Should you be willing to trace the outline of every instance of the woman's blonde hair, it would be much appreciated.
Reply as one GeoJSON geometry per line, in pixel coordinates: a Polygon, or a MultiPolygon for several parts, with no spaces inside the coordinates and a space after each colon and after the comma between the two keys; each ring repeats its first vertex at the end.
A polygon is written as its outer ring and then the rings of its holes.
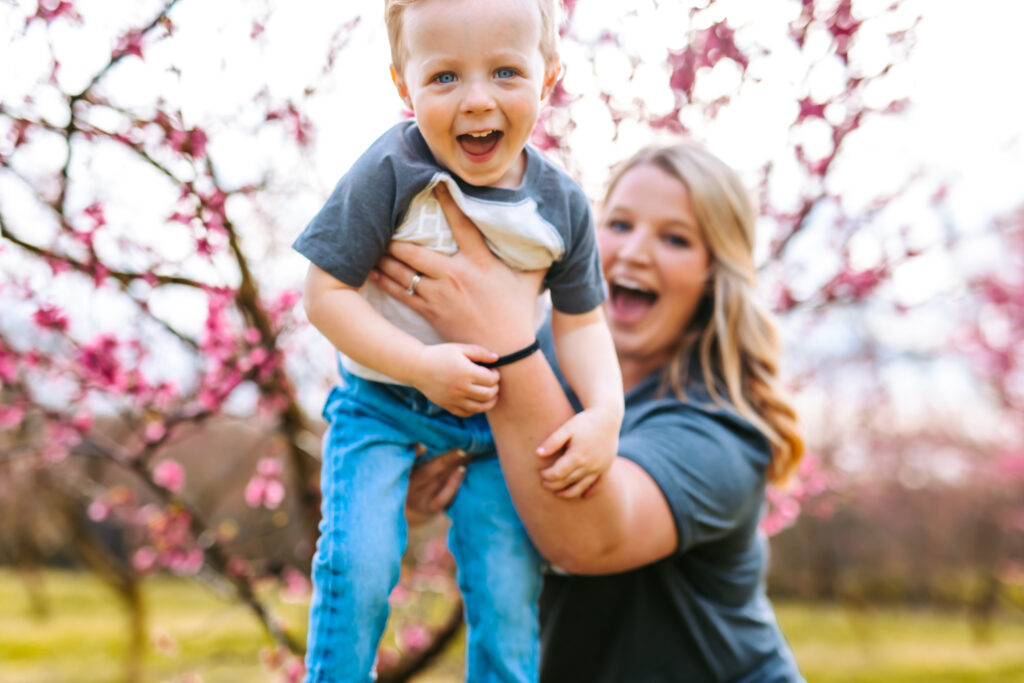
{"type": "Polygon", "coordinates": [[[754,296],[756,273],[753,258],[756,211],[749,195],[734,170],[702,148],[690,142],[642,149],[615,169],[606,194],[606,202],[620,180],[631,168],[649,164],[677,179],[687,188],[693,211],[710,255],[710,273],[707,289],[666,370],[666,380],[676,394],[683,399],[691,359],[696,352],[706,388],[715,402],[725,404],[722,389],[733,409],[762,432],[771,444],[772,458],[767,478],[774,483],[781,483],[796,469],[804,450],[795,410],[778,379],[781,344],[774,317],[754,296]]]}
{"type": "MultiPolygon", "coordinates": [[[[385,19],[389,40],[392,58],[392,63],[397,73],[402,74],[405,56],[402,46],[402,33],[404,12],[408,7],[424,0],[385,0],[385,19]]],[[[544,59],[546,66],[550,66],[558,57],[557,45],[558,35],[558,0],[537,0],[540,12],[541,28],[540,51],[544,59]]]]}

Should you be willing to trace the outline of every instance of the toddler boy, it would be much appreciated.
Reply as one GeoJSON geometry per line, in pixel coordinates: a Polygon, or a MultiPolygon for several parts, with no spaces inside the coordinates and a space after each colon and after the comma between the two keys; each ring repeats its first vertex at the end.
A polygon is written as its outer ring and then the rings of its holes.
{"type": "Polygon", "coordinates": [[[553,306],[552,328],[560,365],[585,409],[571,421],[573,436],[566,456],[577,466],[565,490],[575,496],[614,459],[622,411],[621,377],[600,307],[604,294],[590,211],[582,190],[527,143],[541,106],[558,79],[554,0],[385,0],[394,84],[416,119],[393,126],[357,160],[294,246],[311,261],[304,301],[311,321],[340,350],[344,386],[334,388],[323,410],[330,427],[325,439],[321,483],[323,495],[321,533],[314,561],[307,658],[307,681],[371,681],[374,655],[387,618],[387,597],[397,581],[406,537],[403,504],[416,443],[433,455],[459,447],[473,458],[449,512],[452,522],[449,545],[456,559],[467,619],[467,681],[535,681],[538,663],[537,602],[541,563],[517,516],[505,486],[484,411],[498,391],[499,371],[478,363],[493,360],[487,349],[446,342],[419,313],[384,294],[367,276],[392,239],[412,241],[451,255],[457,248],[433,190],[443,182],[462,211],[476,223],[492,251],[515,269],[545,269],[553,306]]]}

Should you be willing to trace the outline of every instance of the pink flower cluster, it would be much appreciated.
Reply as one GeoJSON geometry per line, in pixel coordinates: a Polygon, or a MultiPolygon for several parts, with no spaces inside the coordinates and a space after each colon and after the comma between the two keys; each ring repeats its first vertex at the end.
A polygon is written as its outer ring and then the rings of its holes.
{"type": "Polygon", "coordinates": [[[283,122],[286,131],[301,146],[305,147],[312,143],[314,130],[312,122],[303,114],[299,110],[294,103],[288,102],[286,106],[279,109],[269,111],[266,116],[266,121],[272,121],[279,120],[283,122]]]}
{"type": "Polygon", "coordinates": [[[252,508],[262,506],[268,509],[275,509],[280,506],[285,496],[286,491],[283,481],[283,469],[280,460],[273,458],[261,458],[257,465],[257,472],[247,484],[244,494],[246,502],[252,508]]]}
{"type": "MultiPolygon", "coordinates": [[[[183,156],[201,160],[205,155],[208,138],[205,132],[197,127],[187,128],[179,118],[170,116],[165,111],[158,111],[153,121],[162,131],[166,142],[174,150],[183,156]]],[[[137,55],[141,57],[141,47],[139,47],[137,55]]]]}
{"type": "Polygon", "coordinates": [[[55,305],[50,305],[44,304],[37,309],[33,316],[33,321],[42,328],[62,333],[67,331],[69,324],[68,318],[62,309],[55,305]]]}
{"type": "Polygon", "coordinates": [[[63,16],[76,22],[81,22],[82,18],[78,13],[74,7],[74,2],[67,0],[59,0],[57,3],[52,0],[40,0],[37,7],[36,13],[27,19],[26,26],[35,19],[41,19],[48,25],[58,18],[63,16]]]}
{"type": "Polygon", "coordinates": [[[178,574],[195,574],[201,569],[204,559],[203,551],[196,545],[190,530],[191,518],[187,511],[173,507],[162,510],[152,504],[139,510],[139,518],[146,532],[149,543],[137,549],[132,558],[132,565],[140,572],[149,571],[162,566],[178,574]]]}
{"type": "Polygon", "coordinates": [[[158,463],[153,469],[152,476],[154,483],[179,495],[184,490],[185,482],[185,472],[180,463],[172,459],[165,459],[158,463]]]}
{"type": "Polygon", "coordinates": [[[762,530],[769,536],[775,535],[793,524],[807,505],[814,503],[811,512],[817,516],[828,516],[832,511],[831,505],[824,496],[832,488],[818,458],[808,452],[803,458],[793,481],[783,488],[769,486],[766,492],[767,508],[760,525],[762,530]]]}

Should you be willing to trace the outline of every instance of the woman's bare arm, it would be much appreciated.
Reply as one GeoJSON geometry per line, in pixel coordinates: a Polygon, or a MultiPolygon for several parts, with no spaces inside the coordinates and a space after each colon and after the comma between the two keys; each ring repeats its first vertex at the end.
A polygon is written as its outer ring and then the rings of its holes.
{"type": "MultiPolygon", "coordinates": [[[[671,554],[678,544],[675,526],[669,506],[654,480],[640,467],[620,456],[584,499],[563,500],[542,486],[540,473],[551,461],[537,455],[538,446],[574,414],[551,368],[540,353],[502,367],[497,404],[488,413],[505,476],[517,510],[539,552],[555,564],[576,574],[602,574],[639,567],[671,554]]],[[[533,340],[533,311],[539,279],[535,273],[515,273],[490,254],[478,231],[443,192],[437,193],[461,250],[450,258],[406,244],[393,244],[392,251],[397,260],[386,259],[375,277],[385,290],[425,315],[449,339],[480,344],[503,355],[527,345],[533,340]],[[400,284],[413,274],[409,267],[425,274],[415,296],[408,296],[400,284]]]]}

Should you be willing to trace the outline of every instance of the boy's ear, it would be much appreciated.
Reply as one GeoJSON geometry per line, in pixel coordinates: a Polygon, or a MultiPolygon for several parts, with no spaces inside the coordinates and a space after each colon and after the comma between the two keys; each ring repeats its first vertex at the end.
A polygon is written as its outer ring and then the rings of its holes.
{"type": "Polygon", "coordinates": [[[553,91],[561,75],[561,66],[559,58],[555,57],[546,67],[541,94],[541,100],[546,100],[553,91]]]}
{"type": "Polygon", "coordinates": [[[390,70],[392,80],[397,90],[399,95],[407,107],[411,110],[413,110],[412,102],[409,93],[408,88],[404,80],[398,73],[393,64],[391,65],[390,70]]]}

